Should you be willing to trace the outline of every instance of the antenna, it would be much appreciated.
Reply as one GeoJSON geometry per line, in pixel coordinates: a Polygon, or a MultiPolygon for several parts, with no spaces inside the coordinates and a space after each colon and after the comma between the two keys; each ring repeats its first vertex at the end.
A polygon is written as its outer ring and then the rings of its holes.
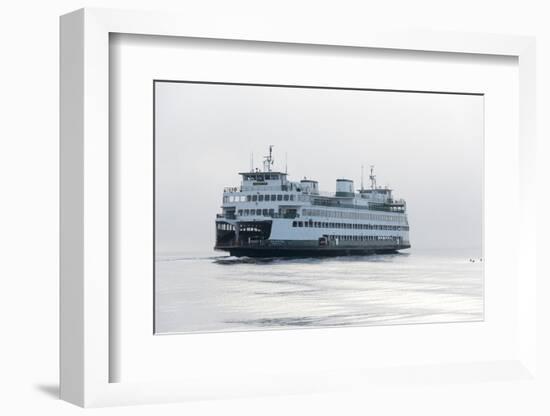
{"type": "Polygon", "coordinates": [[[376,175],[374,175],[374,165],[371,165],[370,168],[370,174],[369,178],[371,182],[371,189],[376,189],[376,175]]]}
{"type": "Polygon", "coordinates": [[[274,163],[274,161],[272,157],[272,150],[274,146],[275,145],[269,145],[269,155],[264,157],[264,171],[266,172],[270,172],[274,163]]]}
{"type": "Polygon", "coordinates": [[[289,173],[288,172],[288,155],[286,151],[285,153],[285,174],[289,173]]]}
{"type": "Polygon", "coordinates": [[[251,152],[250,159],[250,170],[252,173],[254,169],[254,165],[253,158],[254,160],[253,153],[254,152],[251,152]]]}
{"type": "Polygon", "coordinates": [[[365,190],[364,189],[364,165],[361,165],[361,191],[365,190]]]}

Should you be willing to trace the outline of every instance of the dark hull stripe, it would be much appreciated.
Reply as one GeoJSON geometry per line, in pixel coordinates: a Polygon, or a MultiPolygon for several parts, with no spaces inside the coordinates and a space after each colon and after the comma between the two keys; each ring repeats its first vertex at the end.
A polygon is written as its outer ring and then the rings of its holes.
{"type": "Polygon", "coordinates": [[[395,253],[399,250],[410,248],[410,245],[393,245],[391,246],[367,247],[320,247],[316,248],[308,247],[301,248],[295,247],[280,248],[266,247],[215,247],[215,249],[229,252],[231,256],[242,257],[244,256],[249,257],[315,257],[357,255],[384,254],[395,253]]]}

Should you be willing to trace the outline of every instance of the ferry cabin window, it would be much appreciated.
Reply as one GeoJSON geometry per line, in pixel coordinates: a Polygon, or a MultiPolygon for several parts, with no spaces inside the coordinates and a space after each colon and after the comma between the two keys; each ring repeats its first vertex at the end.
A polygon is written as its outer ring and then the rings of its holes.
{"type": "Polygon", "coordinates": [[[278,195],[277,196],[277,201],[282,201],[282,195],[280,194],[278,195]]]}
{"type": "Polygon", "coordinates": [[[245,209],[244,212],[245,214],[243,215],[248,216],[249,214],[249,209],[245,209]]]}
{"type": "Polygon", "coordinates": [[[293,221],[292,225],[293,227],[297,227],[297,221],[293,221]]]}
{"type": "Polygon", "coordinates": [[[286,194],[284,196],[284,201],[288,201],[289,200],[289,196],[290,195],[286,194]]]}
{"type": "Polygon", "coordinates": [[[274,215],[274,209],[269,209],[269,215],[272,216],[274,215]]]}
{"type": "Polygon", "coordinates": [[[252,201],[255,201],[253,202],[257,201],[257,195],[253,195],[252,197],[252,201]]]}
{"type": "Polygon", "coordinates": [[[263,209],[263,216],[267,216],[268,214],[268,209],[263,209]]]}
{"type": "Polygon", "coordinates": [[[276,195],[274,194],[272,194],[270,198],[272,200],[270,201],[275,201],[276,199],[276,195]]]}
{"type": "Polygon", "coordinates": [[[299,221],[298,223],[298,227],[303,227],[303,222],[299,221]]]}
{"type": "Polygon", "coordinates": [[[261,202],[264,200],[264,195],[259,195],[258,197],[258,201],[261,202]]]}
{"type": "Polygon", "coordinates": [[[294,195],[290,195],[290,201],[294,201],[294,195]]]}
{"type": "Polygon", "coordinates": [[[246,198],[246,199],[249,203],[251,200],[251,195],[247,195],[246,198]]]}

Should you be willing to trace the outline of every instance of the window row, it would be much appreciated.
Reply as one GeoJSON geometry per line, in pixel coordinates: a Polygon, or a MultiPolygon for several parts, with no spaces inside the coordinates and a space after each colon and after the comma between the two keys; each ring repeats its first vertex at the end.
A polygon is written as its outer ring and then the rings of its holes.
{"type": "Polygon", "coordinates": [[[240,209],[242,210],[238,210],[238,215],[241,216],[270,216],[274,216],[274,209],[240,209]]]}
{"type": "Polygon", "coordinates": [[[316,217],[337,218],[347,219],[362,220],[376,220],[383,221],[400,222],[404,221],[404,217],[400,216],[377,214],[365,212],[349,211],[339,211],[320,209],[314,209],[304,208],[302,211],[303,216],[312,216],[316,217]]]}
{"type": "Polygon", "coordinates": [[[245,202],[246,200],[246,196],[242,195],[238,195],[236,196],[224,196],[223,199],[223,203],[234,202],[245,202]]]}
{"type": "Polygon", "coordinates": [[[400,237],[396,236],[368,236],[362,235],[364,236],[358,235],[330,235],[327,237],[331,240],[348,241],[371,241],[394,240],[398,241],[400,237]]]}
{"type": "Polygon", "coordinates": [[[249,202],[278,201],[294,201],[295,195],[291,194],[276,194],[266,195],[261,194],[257,195],[247,195],[246,200],[249,202]]]}
{"type": "Polygon", "coordinates": [[[341,223],[325,222],[318,222],[309,220],[311,221],[293,221],[292,226],[295,227],[323,228],[345,229],[366,230],[381,230],[404,231],[409,231],[409,226],[384,225],[374,224],[341,223]]]}
{"type": "Polygon", "coordinates": [[[235,230],[235,226],[231,224],[223,223],[217,223],[217,229],[220,230],[229,231],[233,231],[235,230]]]}
{"type": "Polygon", "coordinates": [[[273,180],[279,180],[281,175],[277,174],[251,174],[249,175],[243,175],[243,179],[246,180],[260,181],[273,180]]]}
{"type": "Polygon", "coordinates": [[[223,196],[223,203],[244,202],[252,202],[285,201],[295,201],[295,194],[270,194],[266,195],[260,194],[258,195],[249,195],[223,196]]]}

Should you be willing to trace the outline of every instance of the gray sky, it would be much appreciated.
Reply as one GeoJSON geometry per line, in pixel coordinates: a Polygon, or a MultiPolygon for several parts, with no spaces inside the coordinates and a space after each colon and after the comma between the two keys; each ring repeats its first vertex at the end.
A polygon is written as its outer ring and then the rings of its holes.
{"type": "Polygon", "coordinates": [[[414,248],[481,248],[483,171],[483,96],[387,92],[174,83],[156,83],[156,246],[158,252],[199,251],[210,250],[214,244],[214,215],[220,211],[223,187],[239,185],[238,172],[250,169],[250,152],[254,153],[255,167],[261,167],[261,159],[270,144],[274,144],[275,168],[284,170],[285,153],[288,153],[288,171],[291,181],[306,177],[318,180],[322,191],[334,191],[336,178],[353,178],[357,189],[360,185],[361,165],[375,165],[379,184],[392,186],[395,197],[407,199],[411,243],[414,248]]]}

